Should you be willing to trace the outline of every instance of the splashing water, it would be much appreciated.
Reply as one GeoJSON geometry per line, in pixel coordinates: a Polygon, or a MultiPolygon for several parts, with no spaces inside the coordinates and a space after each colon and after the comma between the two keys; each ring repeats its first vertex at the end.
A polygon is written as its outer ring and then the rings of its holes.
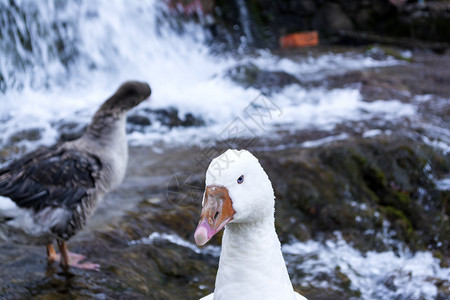
{"type": "MultiPolygon", "coordinates": [[[[254,88],[245,88],[233,82],[226,74],[230,68],[243,63],[252,63],[263,69],[274,71],[283,71],[299,78],[319,78],[327,74],[339,73],[347,70],[397,63],[393,61],[375,61],[367,57],[325,54],[317,58],[307,57],[301,62],[278,58],[265,51],[261,51],[253,58],[246,57],[238,59],[226,54],[212,55],[206,43],[207,35],[200,25],[192,23],[174,24],[174,20],[167,17],[169,12],[163,1],[64,1],[17,1],[17,6],[10,6],[4,1],[0,2],[2,8],[1,21],[9,25],[0,29],[3,37],[0,45],[1,57],[1,83],[5,93],[1,101],[4,108],[0,113],[2,145],[8,144],[15,133],[37,127],[40,137],[32,141],[21,141],[28,147],[53,143],[58,137],[58,126],[63,122],[87,123],[98,106],[125,80],[136,79],[150,82],[153,91],[151,102],[144,103],[136,109],[177,107],[181,115],[189,112],[205,121],[207,128],[169,130],[155,126],[140,132],[134,132],[130,137],[132,144],[151,144],[154,140],[163,139],[170,142],[201,142],[202,138],[216,136],[252,102],[261,92],[254,88]]],[[[285,114],[271,121],[301,128],[305,126],[324,126],[324,119],[327,126],[346,118],[359,118],[361,108],[376,112],[400,112],[408,115],[413,113],[413,108],[394,102],[395,109],[389,109],[389,103],[381,107],[361,103],[359,92],[351,88],[332,91],[316,89],[311,90],[298,86],[289,86],[271,96],[285,114]],[[348,103],[338,111],[325,108],[330,105],[329,98],[337,96],[348,103]],[[298,112],[308,117],[306,121],[298,117],[298,112]]]]}
{"type": "Polygon", "coordinates": [[[323,274],[333,274],[339,271],[351,280],[351,289],[360,293],[362,299],[435,299],[438,293],[435,281],[446,280],[450,277],[450,268],[440,268],[438,259],[434,258],[430,252],[418,252],[414,254],[405,249],[396,254],[391,251],[382,252],[370,251],[364,254],[355,249],[344,240],[340,232],[335,232],[336,241],[329,240],[324,244],[311,240],[307,242],[298,242],[282,246],[290,271],[294,273],[293,281],[298,284],[308,284],[339,291],[340,286],[331,280],[324,279],[323,274]],[[298,271],[307,274],[299,281],[294,274],[298,271]]]}

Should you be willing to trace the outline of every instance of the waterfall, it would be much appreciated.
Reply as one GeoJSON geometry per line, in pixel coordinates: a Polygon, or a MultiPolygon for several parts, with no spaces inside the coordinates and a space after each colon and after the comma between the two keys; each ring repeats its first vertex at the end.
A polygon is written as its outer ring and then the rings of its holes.
{"type": "Polygon", "coordinates": [[[76,61],[79,51],[76,44],[79,39],[79,34],[77,26],[77,20],[80,12],[79,7],[72,2],[56,1],[9,1],[0,1],[0,8],[0,88],[0,92],[4,92],[9,88],[16,88],[21,89],[26,85],[36,87],[45,85],[51,77],[60,79],[66,77],[71,64],[76,61]]]}
{"type": "Polygon", "coordinates": [[[246,5],[244,0],[236,0],[239,11],[239,17],[240,21],[246,40],[247,44],[252,44],[253,42],[253,37],[251,32],[250,23],[250,16],[246,5]]]}
{"type": "Polygon", "coordinates": [[[156,74],[173,73],[172,80],[184,82],[198,76],[184,76],[194,72],[208,77],[214,75],[214,64],[208,54],[209,50],[204,44],[205,32],[200,25],[192,23],[183,24],[181,35],[174,30],[169,10],[164,1],[135,1],[128,3],[118,0],[105,0],[91,1],[87,0],[71,1],[48,0],[42,1],[12,0],[11,5],[8,1],[0,0],[0,83],[1,91],[14,90],[51,88],[56,85],[66,87],[76,84],[83,86],[94,81],[98,84],[107,83],[119,83],[123,79],[140,77],[144,79],[165,83],[156,74]]]}
{"type": "MultiPolygon", "coordinates": [[[[175,23],[165,2],[157,0],[140,1],[102,0],[93,1],[89,0],[68,1],[52,0],[39,1],[23,0],[0,0],[0,36],[0,71],[1,101],[4,109],[0,110],[0,118],[4,125],[0,130],[0,145],[7,143],[16,132],[36,128],[40,133],[39,143],[53,143],[57,135],[57,124],[70,121],[86,123],[95,110],[123,81],[133,79],[149,82],[153,90],[151,102],[142,104],[139,109],[176,107],[180,114],[190,113],[200,116],[209,123],[222,124],[228,122],[252,100],[259,94],[253,90],[246,90],[224,78],[225,71],[237,62],[226,55],[212,55],[206,43],[206,33],[201,25],[193,22],[175,23]],[[221,107],[221,114],[216,114],[217,107],[221,107]]],[[[147,130],[159,130],[153,127],[147,130]]]]}
{"type": "MultiPolygon", "coordinates": [[[[309,80],[319,80],[330,74],[341,74],[346,71],[394,63],[390,61],[374,61],[369,57],[328,54],[296,61],[275,56],[264,50],[257,51],[254,57],[234,57],[226,53],[212,54],[207,44],[207,34],[201,24],[186,21],[178,24],[165,1],[85,0],[70,1],[52,0],[33,1],[29,0],[0,0],[0,80],[2,109],[0,113],[0,147],[18,140],[19,146],[34,147],[39,144],[51,144],[58,138],[60,127],[68,123],[86,124],[95,110],[123,81],[132,79],[150,82],[153,92],[150,100],[136,108],[140,116],[149,117],[148,110],[175,108],[180,115],[190,114],[202,119],[206,126],[200,129],[168,128],[153,120],[152,125],[130,135],[130,140],[137,144],[147,144],[159,139],[171,142],[199,142],[222,135],[235,119],[245,120],[245,126],[255,126],[255,130],[246,134],[265,134],[270,131],[270,126],[262,129],[247,115],[249,105],[258,100],[262,90],[274,93],[270,97],[283,111],[282,118],[275,118],[266,122],[300,128],[315,126],[329,128],[344,119],[369,118],[370,114],[360,115],[361,109],[378,113],[410,115],[412,110],[407,104],[392,103],[391,105],[375,106],[362,102],[359,91],[351,87],[338,90],[308,89],[295,83],[271,90],[270,83],[279,76],[309,80]],[[271,79],[258,83],[264,87],[247,86],[246,80],[253,81],[252,72],[245,74],[246,67],[271,79]],[[19,138],[21,133],[30,130],[39,133],[27,139],[19,138]],[[241,82],[231,75],[244,69],[241,82]]],[[[252,42],[248,10],[243,0],[237,1],[247,44],[252,42]]]]}

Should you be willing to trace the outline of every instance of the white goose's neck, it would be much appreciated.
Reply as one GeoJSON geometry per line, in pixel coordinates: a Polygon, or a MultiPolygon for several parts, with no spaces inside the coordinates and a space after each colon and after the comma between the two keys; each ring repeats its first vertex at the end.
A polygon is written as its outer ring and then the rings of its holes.
{"type": "Polygon", "coordinates": [[[214,299],[295,299],[295,297],[293,289],[282,254],[279,240],[274,228],[274,217],[272,216],[253,223],[229,223],[225,230],[222,242],[222,249],[216,281],[214,295],[214,299]]]}

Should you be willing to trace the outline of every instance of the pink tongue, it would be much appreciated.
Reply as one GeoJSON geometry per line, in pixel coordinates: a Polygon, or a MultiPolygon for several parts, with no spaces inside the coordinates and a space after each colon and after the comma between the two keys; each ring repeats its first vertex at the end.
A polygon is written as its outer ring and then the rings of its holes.
{"type": "Polygon", "coordinates": [[[206,220],[202,220],[200,224],[198,226],[194,234],[194,238],[197,245],[201,246],[205,245],[216,232],[213,230],[206,220]]]}

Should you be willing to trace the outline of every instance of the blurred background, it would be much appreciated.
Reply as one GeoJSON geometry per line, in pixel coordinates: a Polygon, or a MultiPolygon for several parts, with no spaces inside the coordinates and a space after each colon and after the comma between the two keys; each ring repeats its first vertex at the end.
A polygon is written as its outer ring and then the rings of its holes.
{"type": "Polygon", "coordinates": [[[0,0],[0,166],[37,147],[80,137],[95,110],[125,81],[133,79],[149,82],[153,92],[150,99],[129,113],[127,128],[131,152],[126,182],[116,191],[108,195],[85,230],[70,242],[71,249],[87,253],[90,260],[102,264],[101,273],[74,270],[76,277],[61,273],[56,266],[47,268],[43,248],[0,244],[0,298],[72,299],[195,299],[212,292],[220,251],[220,235],[208,246],[199,249],[193,242],[193,233],[199,217],[205,170],[211,160],[228,148],[247,148],[257,156],[271,179],[277,196],[276,224],[294,288],[310,299],[448,299],[450,295],[449,207],[450,187],[450,59],[447,49],[450,41],[450,1],[362,0],[294,0],[276,1],[254,0],[166,0],[162,1],[82,0],[0,0]]]}

